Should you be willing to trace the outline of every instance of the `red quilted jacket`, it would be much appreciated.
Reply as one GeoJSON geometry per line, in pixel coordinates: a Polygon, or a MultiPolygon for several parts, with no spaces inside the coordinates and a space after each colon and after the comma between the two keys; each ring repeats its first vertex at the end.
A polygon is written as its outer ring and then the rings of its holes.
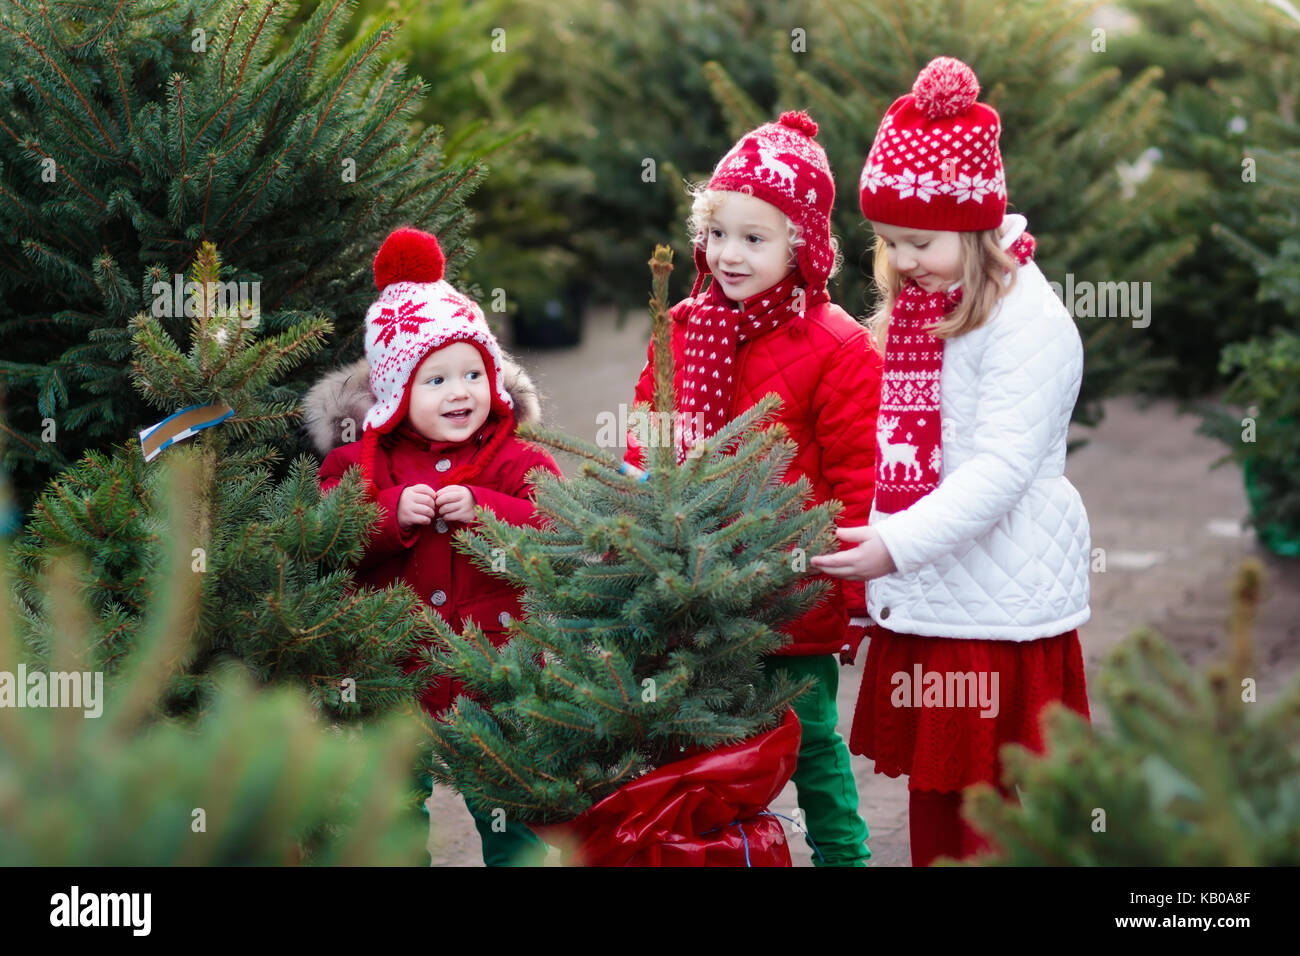
{"type": "MultiPolygon", "coordinates": [[[[463,524],[438,519],[434,524],[415,526],[403,533],[396,519],[398,500],[406,486],[423,483],[439,489],[443,473],[473,459],[497,423],[492,417],[472,439],[462,442],[433,442],[401,427],[381,437],[376,453],[374,478],[383,514],[356,572],[357,581],[379,589],[402,579],[458,632],[472,618],[496,647],[506,642],[509,620],[522,614],[519,591],[504,581],[477,568],[466,555],[453,549],[452,536],[463,524]]],[[[466,484],[478,504],[492,511],[500,519],[515,524],[538,525],[540,518],[535,511],[532,485],[526,480],[529,469],[538,468],[561,474],[554,461],[544,450],[512,435],[485,466],[479,476],[466,484]]],[[[361,441],[342,445],[329,452],[318,472],[322,494],[331,491],[349,468],[359,464],[361,441]]],[[[427,713],[437,716],[464,690],[460,682],[441,678],[421,694],[420,702],[427,713]]],[[[405,666],[408,673],[416,667],[413,660],[405,666]]]]}
{"type": "MultiPolygon", "coordinates": [[[[783,402],[777,419],[786,425],[799,450],[784,479],[790,483],[805,475],[813,487],[812,505],[836,498],[845,505],[837,521],[840,526],[867,525],[874,493],[876,425],[883,361],[867,330],[836,305],[826,303],[810,307],[803,319],[796,318],[739,345],[736,355],[736,391],[730,419],[758,403],[768,392],[776,392],[783,402]]],[[[785,655],[836,654],[847,644],[855,656],[864,630],[848,627],[849,616],[865,616],[865,584],[828,578],[834,585],[826,600],[784,628],[792,641],[777,653],[785,655]]],[[[680,392],[685,332],[690,299],[672,308],[675,385],[680,392]]],[[[635,401],[653,404],[653,340],[635,391],[635,401]]],[[[629,433],[626,461],[643,467],[641,451],[629,433]]]]}

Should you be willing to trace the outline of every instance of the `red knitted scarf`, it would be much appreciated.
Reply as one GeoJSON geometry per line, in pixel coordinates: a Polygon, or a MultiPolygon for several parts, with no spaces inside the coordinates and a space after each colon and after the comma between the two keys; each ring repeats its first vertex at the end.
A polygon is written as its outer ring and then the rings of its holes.
{"type": "MultiPolygon", "coordinates": [[[[927,331],[960,304],[962,289],[929,293],[908,279],[890,312],[877,431],[878,449],[874,506],[880,513],[891,514],[905,509],[938,486],[942,463],[942,442],[940,381],[943,363],[944,341],[927,331]]],[[[1022,265],[1033,258],[1034,237],[1024,231],[1007,250],[1022,265]]]]}
{"type": "Polygon", "coordinates": [[[718,432],[728,422],[735,394],[734,360],[739,344],[771,330],[804,313],[809,306],[830,300],[824,288],[815,291],[804,288],[801,273],[797,269],[777,284],[739,304],[727,299],[715,278],[706,291],[697,297],[688,317],[684,343],[685,368],[679,397],[678,462],[682,462],[693,443],[718,432]]]}

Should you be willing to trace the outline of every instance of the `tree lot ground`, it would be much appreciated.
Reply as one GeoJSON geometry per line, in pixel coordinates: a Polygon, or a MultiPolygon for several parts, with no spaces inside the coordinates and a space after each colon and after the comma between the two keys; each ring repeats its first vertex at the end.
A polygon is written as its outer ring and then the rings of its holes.
{"type": "MultiPolygon", "coordinates": [[[[1164,400],[1146,405],[1133,397],[1108,400],[1100,428],[1076,432],[1090,444],[1070,456],[1066,472],[1081,493],[1089,514],[1094,549],[1105,549],[1105,571],[1092,573],[1092,618],[1080,631],[1090,683],[1107,652],[1134,629],[1147,624],[1170,639],[1188,661],[1199,666],[1219,655],[1225,642],[1229,576],[1241,559],[1252,554],[1264,557],[1269,576],[1256,630],[1256,658],[1259,698],[1267,701],[1300,672],[1300,562],[1269,556],[1239,524],[1248,512],[1239,470],[1231,464],[1211,472],[1208,467],[1224,452],[1221,443],[1195,433],[1199,418],[1164,400]]],[[[632,387],[644,361],[649,321],[635,315],[619,327],[612,310],[595,310],[587,316],[583,343],[576,348],[547,352],[514,351],[542,389],[546,422],[594,440],[600,412],[618,413],[618,404],[631,401],[632,387]]],[[[893,779],[874,773],[871,760],[853,757],[863,813],[871,832],[872,866],[905,866],[910,864],[906,777],[893,779]]],[[[431,861],[436,865],[481,866],[478,836],[458,794],[439,788],[430,800],[436,827],[431,861]]],[[[839,696],[840,733],[847,737],[857,697],[865,648],[853,666],[842,668],[839,696]]],[[[797,804],[793,785],[788,785],[771,808],[788,816],[797,804]]],[[[811,865],[802,838],[791,835],[796,866],[811,865]]],[[[1104,720],[1094,699],[1094,723],[1104,720]]],[[[574,462],[559,458],[567,474],[574,462]]]]}

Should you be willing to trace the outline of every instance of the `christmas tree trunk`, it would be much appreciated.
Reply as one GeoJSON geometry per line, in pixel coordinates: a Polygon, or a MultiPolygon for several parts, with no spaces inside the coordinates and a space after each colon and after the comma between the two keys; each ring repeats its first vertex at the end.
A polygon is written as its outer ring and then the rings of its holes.
{"type": "MultiPolygon", "coordinates": [[[[763,430],[780,401],[771,395],[678,459],[680,424],[667,415],[662,429],[642,404],[633,413],[651,426],[646,435],[647,472],[634,474],[609,452],[554,431],[529,426],[526,437],[585,459],[578,475],[567,482],[545,474],[536,478],[536,508],[549,520],[541,529],[509,526],[483,511],[478,535],[462,530],[457,541],[484,568],[524,588],[525,619],[511,623],[512,640],[498,651],[472,625],[461,636],[435,621],[439,635],[432,666],[463,681],[468,690],[441,720],[430,722],[434,778],[460,790],[470,807],[488,817],[523,819],[584,864],[790,865],[781,823],[764,809],[793,772],[800,734],[789,704],[807,687],[764,676],[763,659],[786,641],[776,628],[812,607],[827,587],[809,577],[808,557],[832,550],[836,502],[807,508],[809,483],[781,481],[796,450],[779,424],[763,430]]],[[[660,246],[651,265],[655,273],[656,408],[675,409],[666,287],[672,252],[660,246]]]]}

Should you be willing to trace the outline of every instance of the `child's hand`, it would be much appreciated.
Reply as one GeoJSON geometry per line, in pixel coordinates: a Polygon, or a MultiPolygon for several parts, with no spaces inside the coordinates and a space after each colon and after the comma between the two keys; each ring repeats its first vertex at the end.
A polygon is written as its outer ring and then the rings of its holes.
{"type": "Polygon", "coordinates": [[[436,494],[436,505],[437,515],[448,522],[454,521],[468,523],[476,520],[475,501],[472,491],[467,487],[459,485],[451,485],[438,490],[436,494]]]}
{"type": "Polygon", "coordinates": [[[435,513],[435,490],[426,484],[417,484],[406,487],[400,495],[397,512],[397,521],[402,531],[406,531],[417,524],[429,524],[433,521],[435,513]]]}
{"type": "Polygon", "coordinates": [[[848,528],[836,528],[837,539],[847,542],[860,542],[857,547],[830,555],[814,556],[810,562],[816,569],[834,577],[861,580],[868,580],[894,573],[897,569],[892,557],[874,529],[868,525],[848,528]]]}

